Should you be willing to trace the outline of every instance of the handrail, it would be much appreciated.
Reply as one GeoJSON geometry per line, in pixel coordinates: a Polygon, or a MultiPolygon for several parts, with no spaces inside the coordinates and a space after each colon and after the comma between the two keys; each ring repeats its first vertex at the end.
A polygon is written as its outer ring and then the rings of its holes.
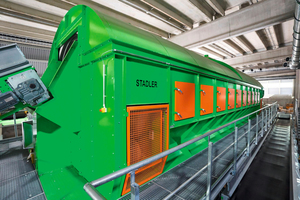
{"type": "Polygon", "coordinates": [[[87,193],[94,199],[103,199],[103,196],[94,188],[100,186],[115,179],[127,174],[133,171],[135,171],[144,166],[164,157],[181,149],[206,137],[207,137],[220,130],[239,121],[265,109],[267,109],[277,104],[277,102],[274,103],[268,106],[262,108],[244,116],[217,128],[184,143],[151,157],[122,169],[110,174],[103,177],[95,180],[89,183],[89,182],[84,185],[84,188],[87,193]],[[99,196],[95,195],[96,192],[99,196]]]}

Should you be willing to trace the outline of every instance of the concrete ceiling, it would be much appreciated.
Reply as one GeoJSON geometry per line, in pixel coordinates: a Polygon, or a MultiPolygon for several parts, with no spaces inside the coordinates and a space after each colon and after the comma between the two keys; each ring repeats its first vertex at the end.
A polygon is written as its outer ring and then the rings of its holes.
{"type": "Polygon", "coordinates": [[[275,76],[294,73],[287,68],[283,66],[286,58],[292,55],[292,46],[293,20],[295,5],[295,0],[0,0],[0,40],[9,40],[8,36],[24,37],[33,41],[42,42],[49,47],[59,24],[62,18],[70,8],[78,4],[84,4],[113,17],[160,36],[200,54],[221,60],[255,77],[271,75],[275,76]]]}

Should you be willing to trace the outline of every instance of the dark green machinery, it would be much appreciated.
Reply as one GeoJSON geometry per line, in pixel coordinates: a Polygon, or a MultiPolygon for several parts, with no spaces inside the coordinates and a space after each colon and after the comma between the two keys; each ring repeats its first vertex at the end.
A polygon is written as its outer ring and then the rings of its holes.
{"type": "MultiPolygon", "coordinates": [[[[71,9],[63,19],[57,31],[52,47],[48,67],[40,81],[34,70],[23,55],[22,66],[6,73],[1,73],[0,84],[1,88],[0,105],[2,111],[14,106],[13,110],[4,116],[28,106],[34,108],[37,114],[36,166],[43,188],[48,199],[90,199],[83,189],[85,182],[99,178],[185,142],[260,108],[263,92],[261,84],[252,78],[219,61],[204,57],[156,36],[98,13],[85,6],[80,5],[71,9]]],[[[142,184],[179,164],[207,147],[207,140],[198,142],[140,169],[136,173],[136,182],[142,184]]],[[[116,199],[129,191],[129,176],[124,176],[98,188],[107,199],[116,199]]],[[[230,132],[229,127],[214,134],[209,140],[215,141],[225,136],[230,132]]]]}

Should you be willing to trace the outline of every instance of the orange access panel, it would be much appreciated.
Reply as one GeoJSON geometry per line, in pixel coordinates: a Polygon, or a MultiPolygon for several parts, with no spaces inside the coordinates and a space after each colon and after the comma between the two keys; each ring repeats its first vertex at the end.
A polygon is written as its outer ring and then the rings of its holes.
{"type": "Polygon", "coordinates": [[[251,103],[251,91],[248,91],[248,105],[252,104],[251,103]]]}
{"type": "Polygon", "coordinates": [[[201,90],[200,95],[201,97],[200,102],[200,106],[201,112],[200,110],[200,115],[204,115],[213,113],[213,109],[214,87],[209,85],[201,85],[201,90]]]}
{"type": "Polygon", "coordinates": [[[195,116],[195,84],[193,83],[181,82],[175,81],[175,121],[183,120],[184,119],[191,118],[195,116]]]}
{"type": "Polygon", "coordinates": [[[241,103],[242,91],[237,89],[236,92],[236,107],[239,108],[241,107],[241,103]]]}
{"type": "Polygon", "coordinates": [[[245,90],[241,91],[243,92],[243,105],[241,106],[246,106],[247,105],[247,101],[246,97],[247,95],[247,91],[243,91],[245,90]]]}
{"type": "Polygon", "coordinates": [[[220,112],[226,110],[226,88],[222,87],[217,87],[217,112],[220,112]]]}
{"type": "Polygon", "coordinates": [[[228,109],[233,109],[234,108],[235,100],[235,89],[229,88],[228,91],[228,109]]]}

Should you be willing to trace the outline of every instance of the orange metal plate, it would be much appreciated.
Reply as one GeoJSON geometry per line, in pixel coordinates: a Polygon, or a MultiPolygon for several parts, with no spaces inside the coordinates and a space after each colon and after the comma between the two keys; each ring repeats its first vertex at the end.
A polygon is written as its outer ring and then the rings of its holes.
{"type": "Polygon", "coordinates": [[[247,95],[247,91],[243,90],[242,89],[243,95],[243,105],[241,106],[246,106],[247,104],[247,97],[246,99],[247,95]]]}
{"type": "Polygon", "coordinates": [[[229,88],[228,89],[228,109],[233,109],[235,106],[235,89],[229,88]]]}
{"type": "Polygon", "coordinates": [[[181,82],[175,81],[175,88],[180,89],[182,92],[175,90],[175,112],[180,114],[182,116],[181,117],[177,114],[175,114],[175,121],[183,120],[184,119],[191,118],[195,116],[195,84],[193,83],[181,82]]]}
{"type": "Polygon", "coordinates": [[[226,88],[222,87],[217,87],[217,112],[220,112],[226,110],[226,88]]]}
{"type": "Polygon", "coordinates": [[[200,95],[201,93],[200,105],[200,109],[203,109],[200,111],[200,115],[204,115],[213,113],[213,109],[214,93],[214,87],[209,85],[201,85],[201,90],[200,95]]]}
{"type": "MultiPolygon", "coordinates": [[[[169,148],[169,105],[153,105],[149,106],[135,106],[127,107],[127,111],[129,114],[127,118],[127,164],[128,166],[153,156],[162,152],[169,148]]],[[[136,182],[140,185],[150,180],[158,175],[162,173],[167,157],[163,158],[155,161],[139,169],[135,172],[136,176],[136,182]]],[[[123,195],[130,191],[130,174],[127,174],[125,178],[125,182],[123,187],[122,194],[123,195]]]]}
{"type": "Polygon", "coordinates": [[[251,91],[248,91],[248,105],[251,105],[251,91]]]}
{"type": "Polygon", "coordinates": [[[236,107],[239,108],[241,107],[242,91],[237,89],[236,92],[236,107]]]}

